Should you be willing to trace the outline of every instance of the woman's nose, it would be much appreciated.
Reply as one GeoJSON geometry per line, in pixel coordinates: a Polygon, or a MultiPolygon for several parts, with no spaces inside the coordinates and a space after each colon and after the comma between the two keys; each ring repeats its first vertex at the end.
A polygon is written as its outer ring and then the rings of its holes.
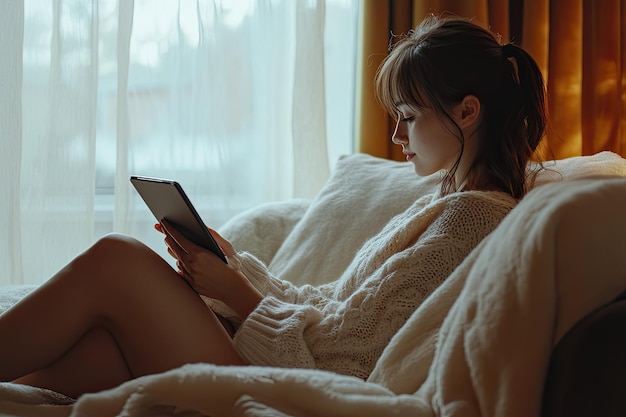
{"type": "Polygon", "coordinates": [[[408,138],[405,131],[404,124],[400,121],[402,120],[397,120],[396,124],[395,129],[391,138],[393,143],[399,145],[406,143],[408,143],[408,138]]]}

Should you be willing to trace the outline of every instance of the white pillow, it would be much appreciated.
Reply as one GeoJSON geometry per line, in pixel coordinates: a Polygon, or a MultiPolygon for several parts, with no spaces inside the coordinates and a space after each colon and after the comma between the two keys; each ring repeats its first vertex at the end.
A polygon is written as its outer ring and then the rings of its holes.
{"type": "Polygon", "coordinates": [[[615,153],[608,151],[604,151],[593,155],[572,157],[553,161],[544,162],[545,170],[540,171],[535,181],[534,186],[535,187],[551,182],[555,182],[593,176],[626,176],[626,159],[615,153]]]}
{"type": "Polygon", "coordinates": [[[295,227],[281,246],[269,266],[270,270],[281,278],[297,284],[320,284],[336,280],[350,263],[357,251],[367,239],[379,232],[393,216],[402,212],[422,195],[434,192],[438,189],[440,174],[436,174],[426,177],[417,177],[412,163],[392,161],[363,154],[352,154],[340,157],[330,178],[315,198],[301,220],[295,227]]]}
{"type": "Polygon", "coordinates": [[[261,260],[264,264],[269,265],[274,256],[294,227],[304,215],[311,202],[309,199],[290,199],[282,201],[270,202],[256,206],[233,217],[218,229],[219,233],[231,242],[237,250],[251,253],[261,260]]]}

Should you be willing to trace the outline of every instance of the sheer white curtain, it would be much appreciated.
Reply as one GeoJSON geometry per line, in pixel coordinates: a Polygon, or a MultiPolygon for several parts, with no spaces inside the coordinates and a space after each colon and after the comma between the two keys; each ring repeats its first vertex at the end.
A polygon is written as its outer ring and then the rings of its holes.
{"type": "Polygon", "coordinates": [[[259,203],[293,197],[310,197],[320,189],[339,154],[351,152],[357,15],[358,0],[133,0],[24,0],[4,3],[0,21],[0,154],[1,194],[0,285],[42,282],[104,234],[114,230],[135,236],[165,255],[161,236],[152,229],[153,219],[128,182],[131,174],[173,178],[181,182],[207,224],[217,227],[233,215],[259,203]]]}

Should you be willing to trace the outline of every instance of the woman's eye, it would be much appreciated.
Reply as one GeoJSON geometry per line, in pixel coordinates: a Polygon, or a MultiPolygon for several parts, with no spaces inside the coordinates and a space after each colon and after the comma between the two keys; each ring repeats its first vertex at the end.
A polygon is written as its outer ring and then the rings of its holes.
{"type": "Polygon", "coordinates": [[[407,116],[409,117],[405,117],[401,118],[401,121],[405,123],[411,122],[413,121],[415,117],[413,116],[407,116]]]}

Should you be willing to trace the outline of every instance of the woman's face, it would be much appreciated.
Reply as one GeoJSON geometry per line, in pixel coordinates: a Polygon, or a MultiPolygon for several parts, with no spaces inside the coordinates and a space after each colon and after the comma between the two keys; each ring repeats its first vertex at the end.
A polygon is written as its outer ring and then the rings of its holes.
{"type": "Polygon", "coordinates": [[[442,169],[450,170],[458,158],[461,148],[461,143],[458,137],[452,133],[454,128],[452,123],[445,124],[431,109],[414,109],[407,105],[403,104],[398,107],[399,114],[392,140],[395,144],[402,146],[402,150],[408,161],[414,164],[415,170],[418,175],[425,176],[432,174],[442,169]]]}

